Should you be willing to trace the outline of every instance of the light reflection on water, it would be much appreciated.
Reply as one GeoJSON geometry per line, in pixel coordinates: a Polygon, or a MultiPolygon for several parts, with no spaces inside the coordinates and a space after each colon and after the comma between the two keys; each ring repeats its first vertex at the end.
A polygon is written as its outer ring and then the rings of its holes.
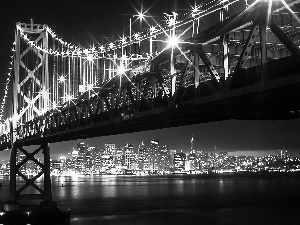
{"type": "Polygon", "coordinates": [[[151,177],[151,179],[143,177],[127,176],[79,176],[75,177],[53,177],[52,179],[53,189],[55,189],[55,193],[60,200],[66,197],[66,190],[72,193],[71,198],[76,199],[85,197],[102,198],[135,197],[144,196],[167,195],[166,194],[173,196],[184,196],[187,192],[194,193],[197,191],[197,185],[198,181],[195,179],[188,180],[184,179],[168,177],[161,178],[157,177],[151,177]]]}
{"type": "MultiPolygon", "coordinates": [[[[148,176],[144,177],[130,176],[78,176],[52,177],[52,192],[53,198],[61,208],[71,208],[71,225],[86,225],[99,223],[110,224],[148,224],[177,224],[191,224],[194,219],[203,221],[204,224],[300,224],[299,210],[300,206],[300,176],[263,177],[227,176],[217,176],[205,177],[197,175],[174,175],[170,176],[148,176]],[[289,218],[290,222],[285,220],[289,218]]],[[[7,178],[0,179],[4,186],[0,190],[0,200],[3,205],[8,195],[8,182],[7,178]]]]}

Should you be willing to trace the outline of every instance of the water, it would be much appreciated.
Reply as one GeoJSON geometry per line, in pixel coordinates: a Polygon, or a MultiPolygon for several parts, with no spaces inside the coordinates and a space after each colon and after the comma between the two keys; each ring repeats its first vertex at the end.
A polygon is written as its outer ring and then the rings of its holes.
{"type": "MultiPolygon", "coordinates": [[[[233,225],[268,224],[272,225],[287,224],[295,225],[300,224],[300,175],[293,174],[277,175],[216,175],[212,176],[188,175],[148,176],[144,177],[130,176],[100,176],[52,177],[52,186],[53,198],[58,204],[60,208],[69,208],[71,212],[71,225],[89,225],[94,224],[117,225],[157,225],[161,224],[186,225],[190,224],[221,225],[233,225]]],[[[8,192],[8,182],[7,177],[0,177],[0,182],[4,183],[0,191],[0,200],[2,204],[7,200],[8,192]]]]}

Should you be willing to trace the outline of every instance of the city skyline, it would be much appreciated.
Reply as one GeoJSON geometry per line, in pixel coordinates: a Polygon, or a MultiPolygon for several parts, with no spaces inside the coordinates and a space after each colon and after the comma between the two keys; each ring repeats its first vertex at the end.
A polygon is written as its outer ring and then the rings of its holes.
{"type": "MultiPolygon", "coordinates": [[[[102,2],[102,7],[96,6],[92,7],[74,2],[71,4],[67,1],[56,5],[55,2],[49,6],[39,7],[38,2],[32,1],[30,5],[20,1],[9,2],[4,6],[4,11],[0,16],[4,26],[2,31],[6,34],[0,37],[0,45],[3,50],[0,56],[1,88],[5,85],[7,66],[10,59],[12,44],[14,40],[14,31],[16,22],[29,22],[31,18],[36,23],[44,23],[49,25],[58,34],[66,40],[85,45],[101,42],[109,37],[120,35],[124,32],[128,34],[129,18],[138,13],[142,7],[144,12],[150,9],[147,13],[156,15],[155,19],[161,21],[163,12],[179,9],[185,10],[190,8],[196,3],[193,1],[157,1],[151,0],[146,2],[140,1],[122,1],[114,0],[102,2]],[[53,14],[54,9],[59,13],[53,14]],[[124,27],[123,32],[121,27],[124,27]]],[[[238,154],[246,153],[249,154],[259,150],[263,154],[268,151],[277,150],[284,147],[293,153],[295,156],[300,155],[300,121],[299,119],[284,121],[239,121],[235,120],[223,121],[192,125],[181,127],[116,135],[91,139],[79,140],[51,144],[51,154],[56,155],[63,154],[73,148],[75,143],[82,141],[90,145],[103,145],[106,143],[116,143],[117,146],[123,146],[127,143],[132,143],[136,148],[141,141],[150,142],[152,138],[157,138],[171,149],[183,150],[185,152],[189,150],[189,141],[192,134],[194,135],[194,147],[206,151],[215,151],[215,145],[217,150],[232,151],[243,151],[238,154]]],[[[0,158],[9,157],[9,152],[0,152],[0,158]]],[[[137,29],[139,25],[138,20],[134,24],[133,29],[137,29]]],[[[210,21],[201,21],[204,26],[210,21]]],[[[142,26],[147,25],[143,22],[142,26]]],[[[198,1],[199,4],[204,1],[198,1]]]]}
{"type": "MultiPolygon", "coordinates": [[[[150,145],[151,140],[155,138],[159,139],[161,145],[167,145],[169,149],[181,150],[187,154],[190,150],[190,142],[192,135],[194,140],[194,148],[198,150],[210,152],[226,151],[233,155],[246,155],[262,156],[272,154],[280,149],[285,148],[295,156],[300,156],[299,139],[300,127],[292,127],[294,121],[252,121],[252,124],[247,121],[242,121],[229,120],[225,121],[186,126],[175,128],[170,128],[158,130],[139,132],[88,139],[82,139],[71,141],[50,144],[52,157],[63,155],[70,151],[76,146],[78,142],[83,142],[87,145],[101,147],[108,143],[113,143],[118,147],[123,147],[128,143],[133,144],[135,150],[143,140],[145,146],[150,145]],[[267,132],[271,132],[273,138],[267,138],[267,132]],[[233,125],[231,129],[227,130],[230,125],[233,125]],[[244,129],[240,132],[237,131],[242,128],[244,129]],[[219,138],[214,138],[216,136],[219,138]]],[[[9,158],[10,151],[0,152],[0,158],[7,159],[9,158]]]]}
{"type": "MultiPolygon", "coordinates": [[[[119,147],[112,143],[100,147],[90,146],[82,142],[77,143],[75,147],[66,156],[62,155],[58,158],[51,158],[50,165],[51,174],[56,176],[75,175],[92,175],[96,174],[105,175],[154,175],[177,174],[199,174],[249,172],[300,172],[300,157],[296,157],[285,149],[281,149],[275,154],[266,155],[262,157],[248,156],[233,156],[225,151],[211,153],[194,149],[194,140],[192,135],[190,142],[190,152],[186,153],[179,151],[169,149],[166,145],[160,144],[159,139],[153,138],[148,146],[143,142],[135,150],[132,144],[128,143],[125,146],[119,147]]],[[[23,174],[29,175],[38,174],[41,169],[38,165],[31,161],[24,163],[25,155],[20,152],[16,157],[17,163],[23,163],[20,169],[23,174]]],[[[0,161],[0,174],[9,175],[9,161],[0,161]]],[[[43,162],[43,159],[36,158],[37,160],[43,162]]]]}

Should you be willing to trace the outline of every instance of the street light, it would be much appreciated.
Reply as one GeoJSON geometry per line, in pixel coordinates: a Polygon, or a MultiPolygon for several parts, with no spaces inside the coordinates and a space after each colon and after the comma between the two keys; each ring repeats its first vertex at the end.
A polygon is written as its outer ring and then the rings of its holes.
{"type": "Polygon", "coordinates": [[[124,74],[125,74],[125,68],[123,64],[123,62],[121,62],[121,63],[117,70],[117,74],[121,75],[124,74]]]}
{"type": "Polygon", "coordinates": [[[63,75],[59,77],[58,81],[61,83],[62,83],[66,80],[63,75]]]}
{"type": "Polygon", "coordinates": [[[140,12],[138,15],[137,15],[140,20],[142,20],[144,18],[144,14],[140,12]]]}
{"type": "MultiPolygon", "coordinates": [[[[131,46],[132,44],[131,45],[132,40],[132,17],[130,17],[130,55],[132,52],[131,46]]],[[[144,19],[144,14],[141,12],[139,12],[138,15],[133,15],[133,17],[138,17],[140,21],[141,24],[143,17],[144,19]]],[[[136,47],[135,49],[135,55],[136,53],[136,47]]],[[[135,19],[134,23],[136,21],[135,19]]],[[[136,33],[135,35],[137,35],[136,33]]]]}
{"type": "MultiPolygon", "coordinates": [[[[149,25],[145,19],[145,17],[149,17],[150,16],[146,16],[143,12],[139,12],[137,15],[133,15],[133,17],[137,17],[140,21],[140,27],[139,27],[141,30],[141,26],[142,20],[145,20],[146,22],[150,27],[150,41],[149,39],[150,43],[150,56],[152,56],[152,45],[153,39],[151,35],[155,30],[155,27],[149,25]]],[[[132,30],[131,32],[132,22],[130,17],[130,42],[132,39],[132,32],[131,34],[132,30]]],[[[135,19],[134,23],[136,21],[135,19]]]]}
{"type": "Polygon", "coordinates": [[[178,37],[174,36],[171,36],[168,40],[168,42],[169,46],[173,48],[177,46],[178,44],[178,37]]]}

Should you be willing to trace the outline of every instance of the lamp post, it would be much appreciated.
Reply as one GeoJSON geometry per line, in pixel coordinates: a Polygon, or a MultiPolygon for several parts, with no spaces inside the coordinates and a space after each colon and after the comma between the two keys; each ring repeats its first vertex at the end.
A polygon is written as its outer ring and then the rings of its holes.
{"type": "MultiPolygon", "coordinates": [[[[142,12],[140,12],[136,15],[132,15],[134,16],[130,17],[130,35],[129,33],[130,39],[130,43],[132,42],[132,25],[138,18],[140,22],[139,29],[140,31],[141,27],[141,23],[145,16],[142,12]],[[137,17],[137,19],[132,22],[132,17],[137,17]]],[[[137,47],[136,43],[134,43],[135,47],[134,53],[137,54],[137,47]]],[[[131,44],[130,45],[130,54],[132,53],[132,49],[131,44]]],[[[137,35],[136,33],[135,35],[137,35]]],[[[139,42],[138,44],[140,44],[139,42]]],[[[139,46],[140,48],[140,45],[139,46]]]]}

